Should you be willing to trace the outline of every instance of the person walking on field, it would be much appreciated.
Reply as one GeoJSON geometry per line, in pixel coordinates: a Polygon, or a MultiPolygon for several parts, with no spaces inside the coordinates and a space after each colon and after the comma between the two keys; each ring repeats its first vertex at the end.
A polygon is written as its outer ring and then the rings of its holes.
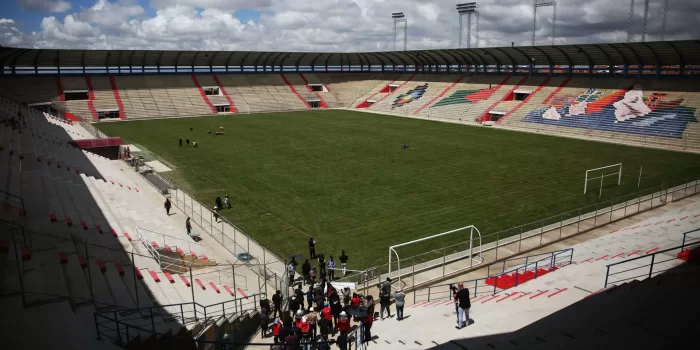
{"type": "Polygon", "coordinates": [[[228,195],[225,195],[224,199],[224,203],[227,209],[230,209],[231,207],[230,201],[228,197],[228,195]]]}
{"type": "Polygon", "coordinates": [[[216,207],[219,209],[223,209],[223,206],[221,198],[217,196],[215,200],[216,207]]]}
{"type": "Polygon", "coordinates": [[[405,302],[405,295],[402,290],[403,289],[399,289],[394,295],[395,302],[396,308],[397,321],[401,321],[403,318],[403,313],[405,302]]]}
{"type": "Polygon", "coordinates": [[[335,272],[336,264],[334,259],[332,255],[329,257],[328,264],[328,278],[331,282],[332,281],[335,279],[335,272]]]}
{"type": "Polygon", "coordinates": [[[341,253],[341,255],[339,258],[341,265],[342,272],[344,277],[347,276],[347,266],[348,256],[346,255],[344,249],[341,253]]]}
{"type": "Polygon", "coordinates": [[[469,325],[469,310],[471,306],[470,301],[470,294],[468,289],[463,287],[463,283],[459,283],[458,286],[457,298],[458,302],[458,313],[457,326],[454,328],[460,329],[469,325]]]}
{"type": "Polygon", "coordinates": [[[315,247],[316,241],[312,238],[314,237],[310,237],[308,243],[310,255],[311,260],[312,259],[316,258],[315,247]]]}
{"type": "Polygon", "coordinates": [[[180,137],[179,142],[179,148],[183,148],[183,141],[180,137]]]}
{"type": "Polygon", "coordinates": [[[190,221],[190,217],[189,216],[186,220],[186,230],[188,235],[191,236],[192,228],[190,221]]]}
{"type": "Polygon", "coordinates": [[[170,214],[169,213],[172,205],[170,199],[168,198],[166,198],[164,205],[165,211],[166,209],[166,213],[169,217],[170,214]]]}

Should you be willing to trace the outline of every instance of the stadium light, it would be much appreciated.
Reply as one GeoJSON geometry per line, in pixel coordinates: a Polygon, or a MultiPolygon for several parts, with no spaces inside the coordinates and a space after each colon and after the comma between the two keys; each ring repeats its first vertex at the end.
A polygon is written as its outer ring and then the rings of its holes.
{"type": "Polygon", "coordinates": [[[471,31],[472,15],[476,15],[476,36],[475,34],[476,48],[479,44],[479,13],[478,6],[476,2],[470,2],[468,3],[457,4],[456,7],[459,17],[459,47],[462,48],[463,22],[463,16],[467,15],[467,48],[471,48],[471,31]]]}
{"type": "Polygon", "coordinates": [[[397,35],[397,23],[403,23],[404,25],[403,42],[404,46],[403,50],[406,51],[407,49],[407,20],[403,12],[398,12],[396,13],[392,13],[393,24],[394,24],[393,28],[394,32],[393,31],[394,39],[394,51],[396,51],[397,35]]]}
{"type": "Polygon", "coordinates": [[[557,5],[557,0],[533,0],[533,21],[532,38],[531,43],[532,41],[532,46],[535,46],[536,32],[536,14],[537,8],[541,7],[552,6],[553,10],[551,42],[553,46],[555,42],[556,25],[557,5]]]}

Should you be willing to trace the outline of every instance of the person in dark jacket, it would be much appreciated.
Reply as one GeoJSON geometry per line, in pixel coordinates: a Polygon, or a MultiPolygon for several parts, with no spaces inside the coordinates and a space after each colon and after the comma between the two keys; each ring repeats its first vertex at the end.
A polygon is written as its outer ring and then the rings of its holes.
{"type": "Polygon", "coordinates": [[[462,283],[459,283],[458,286],[457,298],[459,307],[458,312],[457,326],[455,327],[458,329],[468,326],[469,322],[469,310],[471,306],[470,301],[470,294],[468,289],[464,287],[462,283]]]}
{"type": "Polygon", "coordinates": [[[268,315],[271,310],[270,300],[265,297],[259,301],[260,309],[263,310],[267,310],[267,314],[268,312],[268,315]]]}
{"type": "Polygon", "coordinates": [[[293,333],[292,321],[291,317],[287,314],[282,317],[282,327],[280,328],[279,337],[280,341],[283,342],[285,341],[286,337],[293,333]]]}
{"type": "Polygon", "coordinates": [[[215,200],[216,207],[219,209],[223,209],[223,205],[222,202],[221,197],[219,197],[217,196],[215,200]]]}
{"type": "Polygon", "coordinates": [[[347,276],[347,265],[348,257],[343,249],[339,258],[341,265],[342,272],[344,277],[347,276]]]}
{"type": "MultiPolygon", "coordinates": [[[[304,294],[302,290],[300,284],[297,289],[295,291],[295,298],[297,302],[298,307],[302,309],[304,309],[304,294]]],[[[296,310],[292,310],[296,312],[298,309],[296,310]]]]}
{"type": "Polygon", "coordinates": [[[169,213],[172,206],[171,202],[169,198],[166,198],[164,205],[165,211],[166,209],[166,213],[169,217],[170,214],[169,213]]]}
{"type": "Polygon", "coordinates": [[[380,299],[380,316],[383,321],[384,317],[384,311],[385,309],[388,315],[388,318],[391,318],[390,309],[390,294],[383,289],[382,290],[381,288],[379,297],[380,299]]]}
{"type": "Polygon", "coordinates": [[[310,283],[310,276],[311,266],[307,258],[304,263],[302,265],[303,283],[310,283]]]}
{"type": "Polygon", "coordinates": [[[267,309],[261,309],[260,314],[260,318],[261,334],[262,338],[265,338],[268,330],[269,324],[269,308],[265,308],[267,309]]]}
{"type": "Polygon", "coordinates": [[[281,291],[277,290],[275,294],[272,296],[273,308],[273,318],[277,317],[278,312],[281,318],[282,315],[281,308],[282,302],[282,298],[281,291]]]}
{"type": "Polygon", "coordinates": [[[310,237],[308,243],[310,255],[309,257],[312,259],[316,258],[315,246],[316,242],[313,238],[314,237],[310,237]]]}
{"type": "Polygon", "coordinates": [[[322,253],[317,255],[319,269],[319,273],[325,275],[326,273],[326,263],[324,255],[322,253]]]}
{"type": "Polygon", "coordinates": [[[329,303],[331,307],[331,311],[333,316],[335,326],[337,324],[339,316],[342,311],[342,307],[341,305],[340,298],[335,290],[334,290],[329,298],[329,303]]]}

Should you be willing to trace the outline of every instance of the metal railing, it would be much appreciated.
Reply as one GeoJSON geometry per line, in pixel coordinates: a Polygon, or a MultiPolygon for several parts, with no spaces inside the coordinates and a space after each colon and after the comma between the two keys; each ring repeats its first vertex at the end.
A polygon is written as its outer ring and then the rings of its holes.
{"type": "Polygon", "coordinates": [[[193,242],[191,239],[187,240],[171,236],[164,234],[140,227],[136,228],[138,238],[143,239],[143,244],[151,246],[151,248],[158,249],[151,244],[154,242],[163,248],[169,248],[173,251],[180,249],[185,253],[189,253],[193,252],[199,256],[204,255],[210,260],[216,261],[216,256],[210,248],[193,242]]]}
{"type": "Polygon", "coordinates": [[[6,208],[14,208],[19,210],[19,215],[26,215],[26,211],[25,209],[23,197],[15,195],[5,191],[0,190],[0,205],[6,208]]]}
{"type": "Polygon", "coordinates": [[[551,242],[563,239],[666,204],[668,198],[676,200],[695,194],[700,187],[700,181],[696,180],[690,183],[683,183],[671,188],[664,184],[593,204],[526,224],[482,236],[483,245],[479,248],[475,241],[472,250],[481,249],[481,263],[463,262],[464,257],[469,255],[470,240],[466,240],[456,244],[402,259],[409,262],[399,270],[392,268],[391,275],[388,275],[388,263],[366,269],[367,273],[353,274],[340,279],[341,282],[353,282],[360,286],[366,285],[373,286],[389,277],[394,279],[401,275],[402,282],[406,282],[405,288],[413,288],[443,278],[449,274],[456,274],[491,261],[498,261],[502,258],[538,248],[551,242]],[[677,194],[674,198],[673,193],[677,194]]]}
{"type": "Polygon", "coordinates": [[[176,321],[183,326],[194,323],[198,323],[204,328],[217,322],[220,318],[234,316],[250,310],[257,310],[259,300],[265,296],[259,293],[246,297],[204,306],[196,302],[154,306],[135,309],[129,309],[118,311],[98,311],[94,313],[95,325],[98,339],[105,337],[123,344],[129,344],[131,340],[139,336],[139,331],[148,333],[164,335],[157,330],[160,320],[176,321]],[[145,324],[143,319],[148,320],[145,324]],[[114,328],[110,327],[113,323],[114,328]]]}
{"type": "Polygon", "coordinates": [[[414,303],[422,301],[429,302],[436,299],[447,299],[452,297],[452,287],[459,283],[463,283],[467,288],[471,288],[471,293],[473,296],[482,295],[496,295],[499,290],[503,290],[517,286],[530,279],[536,279],[542,275],[541,268],[556,268],[566,266],[571,264],[573,260],[574,248],[567,248],[569,249],[555,251],[551,252],[497,262],[490,264],[496,266],[505,266],[508,261],[516,261],[524,259],[527,261],[520,266],[492,275],[487,273],[486,277],[431,286],[415,289],[413,292],[413,299],[414,303]],[[511,274],[514,279],[514,284],[506,288],[499,288],[498,278],[511,274]],[[542,258],[535,258],[543,256],[542,258]]]}
{"type": "Polygon", "coordinates": [[[660,250],[650,254],[607,265],[605,280],[603,288],[607,288],[611,284],[635,280],[640,280],[647,279],[671,269],[680,263],[676,254],[665,254],[671,252],[676,252],[680,253],[687,249],[700,245],[700,238],[687,238],[689,234],[693,233],[700,232],[700,229],[695,229],[684,233],[683,241],[680,246],[660,250]],[[611,272],[612,267],[624,265],[626,269],[619,271],[611,272]],[[623,275],[618,278],[612,276],[623,275]],[[614,281],[610,281],[612,277],[614,281]]]}

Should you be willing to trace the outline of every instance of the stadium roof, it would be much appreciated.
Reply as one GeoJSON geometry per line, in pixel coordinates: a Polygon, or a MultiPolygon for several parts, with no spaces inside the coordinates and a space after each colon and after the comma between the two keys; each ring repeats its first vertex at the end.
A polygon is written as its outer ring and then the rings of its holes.
{"type": "Polygon", "coordinates": [[[401,51],[328,53],[322,52],[273,52],[251,51],[173,51],[151,50],[84,50],[0,48],[0,67],[116,67],[193,66],[197,67],[238,66],[358,66],[366,67],[384,65],[530,65],[533,61],[537,65],[583,66],[635,65],[700,65],[700,40],[695,40],[672,41],[544,46],[506,47],[401,51]]]}

